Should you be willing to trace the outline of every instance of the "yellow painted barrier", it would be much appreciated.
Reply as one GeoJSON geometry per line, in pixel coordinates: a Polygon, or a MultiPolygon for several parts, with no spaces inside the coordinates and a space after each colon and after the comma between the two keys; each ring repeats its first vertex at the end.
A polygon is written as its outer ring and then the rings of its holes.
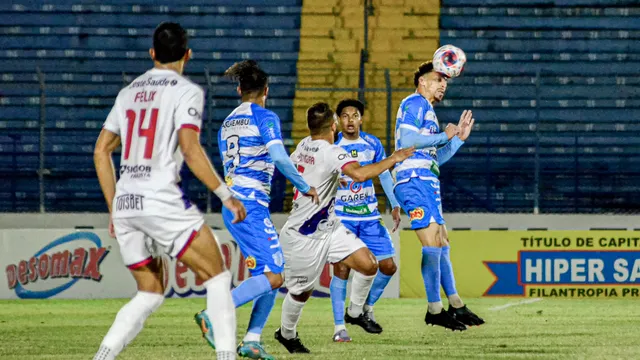
{"type": "MultiPolygon", "coordinates": [[[[464,297],[496,296],[501,297],[564,297],[587,298],[640,298],[640,232],[634,231],[449,231],[451,255],[458,292],[464,297]]],[[[401,262],[401,297],[426,297],[420,270],[421,246],[413,231],[403,231],[400,236],[401,262]]]]}

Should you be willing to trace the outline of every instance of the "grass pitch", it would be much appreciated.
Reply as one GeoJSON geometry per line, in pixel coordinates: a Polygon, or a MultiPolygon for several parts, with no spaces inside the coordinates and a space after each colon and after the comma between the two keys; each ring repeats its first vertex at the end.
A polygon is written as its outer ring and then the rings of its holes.
{"type": "MultiPolygon", "coordinates": [[[[337,359],[341,360],[400,359],[640,359],[640,303],[633,300],[548,300],[495,310],[489,308],[519,301],[512,299],[468,299],[467,304],[476,312],[487,320],[487,324],[461,333],[451,333],[439,328],[427,327],[423,322],[426,306],[424,299],[381,300],[376,306],[376,318],[384,328],[382,335],[368,335],[358,328],[348,327],[354,342],[337,344],[330,341],[333,331],[331,307],[329,299],[311,299],[305,308],[298,329],[301,339],[313,353],[309,355],[291,355],[272,337],[280,318],[281,300],[277,304],[263,335],[267,349],[279,359],[337,359]]],[[[127,300],[41,300],[35,301],[0,301],[0,360],[43,359],[91,359],[119,309],[127,300]]],[[[202,339],[192,317],[204,304],[204,299],[168,299],[160,310],[149,319],[144,330],[121,354],[119,359],[137,360],[142,359],[214,359],[215,355],[202,339]]],[[[244,333],[250,310],[249,304],[238,311],[239,335],[244,333]]]]}

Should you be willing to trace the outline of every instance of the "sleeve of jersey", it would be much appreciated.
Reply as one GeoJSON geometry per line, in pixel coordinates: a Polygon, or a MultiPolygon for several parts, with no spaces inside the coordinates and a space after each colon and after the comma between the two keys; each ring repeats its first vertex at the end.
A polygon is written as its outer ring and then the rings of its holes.
{"type": "Polygon", "coordinates": [[[291,159],[287,154],[282,142],[268,147],[268,151],[275,165],[282,174],[302,193],[306,193],[310,190],[310,186],[306,182],[302,176],[297,170],[291,159]]]}
{"type": "Polygon", "coordinates": [[[333,145],[330,149],[328,154],[328,158],[326,158],[326,163],[331,165],[332,167],[331,171],[336,172],[341,172],[344,167],[345,166],[351,163],[357,163],[357,160],[353,159],[343,148],[339,146],[333,145]]]}
{"type": "MultiPolygon", "coordinates": [[[[268,148],[276,144],[283,144],[281,132],[280,120],[276,114],[269,111],[265,111],[259,121],[259,129],[266,148],[268,148]]],[[[301,189],[298,190],[302,191],[301,189]]]]}
{"type": "Polygon", "coordinates": [[[103,125],[103,128],[115,134],[120,135],[120,124],[119,120],[120,116],[118,113],[118,104],[117,99],[116,101],[110,112],[107,117],[103,125]]]}
{"type": "Polygon", "coordinates": [[[430,109],[424,108],[425,104],[417,98],[409,99],[403,106],[402,113],[398,126],[400,133],[399,143],[402,148],[406,148],[414,146],[418,149],[442,145],[446,144],[448,139],[445,133],[441,133],[432,135],[424,135],[420,134],[420,129],[422,126],[424,121],[423,116],[430,109]]]}
{"type": "Polygon", "coordinates": [[[462,145],[465,143],[455,135],[445,146],[437,150],[438,165],[442,165],[451,159],[462,145]]]}
{"type": "Polygon", "coordinates": [[[177,129],[186,128],[192,129],[199,133],[202,125],[202,115],[204,103],[204,94],[203,90],[194,85],[188,87],[179,98],[174,117],[175,125],[177,129]]]}

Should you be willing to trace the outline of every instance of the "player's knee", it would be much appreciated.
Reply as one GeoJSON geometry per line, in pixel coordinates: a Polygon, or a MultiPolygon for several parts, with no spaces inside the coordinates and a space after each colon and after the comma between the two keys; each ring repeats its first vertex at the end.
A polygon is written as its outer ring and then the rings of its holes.
{"type": "Polygon", "coordinates": [[[310,290],[299,294],[291,294],[291,297],[295,300],[299,302],[307,302],[310,297],[313,291],[314,290],[310,290]]]}
{"type": "Polygon", "coordinates": [[[347,280],[349,275],[350,271],[349,267],[342,263],[335,263],[333,267],[333,275],[340,279],[345,280],[347,280]]]}
{"type": "Polygon", "coordinates": [[[379,265],[379,271],[388,276],[393,276],[397,271],[397,266],[393,260],[393,258],[389,258],[391,259],[386,259],[380,262],[379,265]]]}
{"type": "Polygon", "coordinates": [[[360,270],[360,273],[366,276],[372,276],[377,274],[378,270],[378,262],[374,260],[371,259],[364,264],[363,265],[360,270]]]}
{"type": "Polygon", "coordinates": [[[279,274],[275,274],[271,272],[267,272],[269,273],[265,273],[271,285],[272,290],[273,289],[278,289],[283,286],[284,280],[284,279],[281,273],[279,274]]]}

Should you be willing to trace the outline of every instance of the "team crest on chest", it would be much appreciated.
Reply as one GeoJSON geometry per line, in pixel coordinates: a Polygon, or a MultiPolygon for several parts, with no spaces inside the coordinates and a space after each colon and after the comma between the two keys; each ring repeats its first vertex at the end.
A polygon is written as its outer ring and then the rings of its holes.
{"type": "Polygon", "coordinates": [[[356,149],[352,149],[354,150],[351,150],[351,157],[356,158],[357,158],[358,154],[357,150],[356,149]]]}

